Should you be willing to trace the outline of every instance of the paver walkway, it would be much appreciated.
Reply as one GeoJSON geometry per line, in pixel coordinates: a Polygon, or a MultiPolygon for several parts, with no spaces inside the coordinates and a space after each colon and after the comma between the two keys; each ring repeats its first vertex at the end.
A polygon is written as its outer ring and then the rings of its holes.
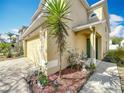
{"type": "Polygon", "coordinates": [[[34,66],[25,58],[21,58],[19,59],[11,60],[0,62],[0,93],[31,93],[31,90],[30,92],[29,87],[26,82],[24,78],[25,77],[26,77],[29,70],[32,70],[30,69],[34,66]]]}
{"type": "Polygon", "coordinates": [[[118,67],[120,77],[121,81],[122,88],[123,92],[124,93],[124,67],[118,67]]]}
{"type": "Polygon", "coordinates": [[[96,71],[91,77],[87,83],[81,90],[79,93],[122,93],[121,88],[121,86],[118,72],[117,67],[117,65],[112,63],[102,62],[103,63],[99,64],[96,70],[96,71]]]}

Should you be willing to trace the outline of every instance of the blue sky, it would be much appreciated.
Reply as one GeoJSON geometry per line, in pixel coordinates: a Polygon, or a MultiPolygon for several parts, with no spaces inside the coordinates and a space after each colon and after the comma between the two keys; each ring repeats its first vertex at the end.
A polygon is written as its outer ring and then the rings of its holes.
{"type": "MultiPolygon", "coordinates": [[[[34,13],[36,10],[40,1],[41,0],[0,0],[0,33],[4,33],[9,31],[16,32],[18,28],[19,29],[22,25],[29,25],[31,22],[31,18],[34,13]]],[[[109,35],[114,36],[124,36],[124,7],[123,3],[124,5],[124,0],[108,0],[108,7],[110,18],[112,33],[109,35]]],[[[88,0],[88,1],[90,5],[95,3],[96,2],[100,0],[88,0]]]]}
{"type": "Polygon", "coordinates": [[[40,1],[41,0],[0,0],[0,33],[2,33],[10,31],[17,32],[15,31],[23,25],[29,25],[31,20],[32,15],[33,15],[37,8],[40,1]]]}

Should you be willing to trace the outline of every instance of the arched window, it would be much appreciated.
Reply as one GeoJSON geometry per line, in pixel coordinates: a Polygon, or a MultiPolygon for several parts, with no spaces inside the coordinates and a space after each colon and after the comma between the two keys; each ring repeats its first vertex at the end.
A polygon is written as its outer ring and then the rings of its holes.
{"type": "Polygon", "coordinates": [[[91,13],[89,17],[91,19],[96,17],[97,16],[96,13],[91,13]]]}
{"type": "Polygon", "coordinates": [[[91,16],[92,17],[96,17],[96,13],[92,13],[91,16]]]}

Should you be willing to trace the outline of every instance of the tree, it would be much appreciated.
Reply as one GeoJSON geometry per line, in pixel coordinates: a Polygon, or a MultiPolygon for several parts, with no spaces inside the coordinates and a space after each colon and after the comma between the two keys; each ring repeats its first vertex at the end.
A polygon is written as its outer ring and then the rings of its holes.
{"type": "Polygon", "coordinates": [[[10,42],[11,47],[10,45],[8,48],[8,52],[7,50],[8,54],[7,52],[7,57],[10,57],[8,58],[12,57],[12,47],[14,47],[13,43],[13,39],[14,33],[9,32],[7,33],[6,33],[9,38],[8,38],[10,42]]]}
{"type": "Polygon", "coordinates": [[[10,42],[15,43],[16,43],[17,38],[16,37],[12,37],[12,41],[10,42]]]}
{"type": "Polygon", "coordinates": [[[5,41],[2,37],[2,34],[0,34],[0,43],[5,43],[5,41]]]}
{"type": "Polygon", "coordinates": [[[112,40],[112,44],[120,44],[120,42],[124,39],[121,37],[113,37],[111,38],[112,40]]]}
{"type": "Polygon", "coordinates": [[[6,33],[9,38],[7,38],[11,41],[9,42],[12,42],[12,38],[14,34],[10,32],[6,33]]]}
{"type": "Polygon", "coordinates": [[[45,23],[48,25],[46,26],[49,31],[49,34],[53,36],[56,40],[57,45],[59,54],[59,63],[60,64],[59,67],[60,65],[59,75],[61,79],[62,61],[62,56],[65,49],[66,42],[66,38],[68,35],[67,29],[68,27],[67,22],[72,19],[70,19],[67,17],[70,12],[69,11],[70,6],[67,4],[70,3],[66,1],[68,0],[46,0],[46,4],[43,6],[45,6],[44,8],[44,12],[46,20],[45,23]]]}

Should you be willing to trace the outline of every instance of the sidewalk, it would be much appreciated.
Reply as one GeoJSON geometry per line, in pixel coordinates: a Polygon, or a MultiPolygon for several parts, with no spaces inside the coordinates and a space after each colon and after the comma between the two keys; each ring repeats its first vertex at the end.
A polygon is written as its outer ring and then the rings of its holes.
{"type": "Polygon", "coordinates": [[[120,80],[118,76],[119,76],[117,68],[117,65],[112,63],[102,62],[98,65],[98,66],[95,73],[93,74],[87,83],[81,90],[79,93],[122,93],[121,87],[120,80]]]}

